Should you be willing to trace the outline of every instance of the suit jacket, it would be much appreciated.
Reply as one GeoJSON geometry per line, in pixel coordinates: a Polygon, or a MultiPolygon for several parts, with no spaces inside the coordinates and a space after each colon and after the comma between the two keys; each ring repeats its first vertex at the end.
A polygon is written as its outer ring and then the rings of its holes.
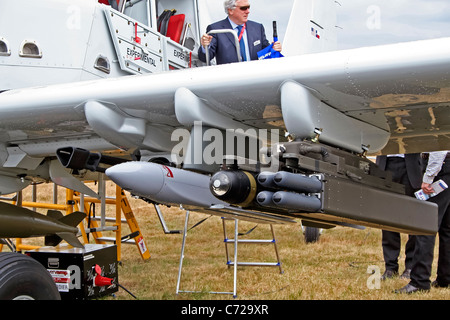
{"type": "MultiPolygon", "coordinates": [[[[407,173],[411,186],[415,189],[419,189],[421,188],[423,173],[423,166],[421,156],[419,152],[414,154],[405,154],[405,164],[407,173]]],[[[383,170],[386,170],[387,156],[378,156],[376,160],[377,165],[383,170]]]]}
{"type": "MultiPolygon", "coordinates": [[[[210,59],[216,58],[217,64],[222,64],[238,62],[238,57],[236,51],[235,39],[232,34],[227,33],[222,34],[213,34],[213,38],[209,47],[210,59]]],[[[251,21],[247,21],[246,28],[249,51],[251,60],[258,60],[257,52],[265,48],[270,45],[269,41],[266,38],[265,31],[263,25],[259,23],[251,21]]],[[[226,17],[225,19],[212,24],[207,27],[207,32],[219,29],[232,29],[231,23],[229,21],[226,17]]],[[[201,61],[206,62],[206,56],[201,46],[198,51],[198,55],[201,61]]]]}

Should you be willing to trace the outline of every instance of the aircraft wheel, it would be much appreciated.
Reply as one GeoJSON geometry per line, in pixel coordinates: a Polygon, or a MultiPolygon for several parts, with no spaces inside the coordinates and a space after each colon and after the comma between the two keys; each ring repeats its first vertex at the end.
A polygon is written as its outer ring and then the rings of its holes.
{"type": "Polygon", "coordinates": [[[305,227],[304,230],[304,235],[306,243],[313,243],[319,241],[320,235],[320,230],[319,228],[309,227],[305,227]]]}
{"type": "Polygon", "coordinates": [[[38,262],[32,258],[23,254],[15,253],[0,253],[0,300],[60,300],[60,294],[49,272],[38,262]]]}

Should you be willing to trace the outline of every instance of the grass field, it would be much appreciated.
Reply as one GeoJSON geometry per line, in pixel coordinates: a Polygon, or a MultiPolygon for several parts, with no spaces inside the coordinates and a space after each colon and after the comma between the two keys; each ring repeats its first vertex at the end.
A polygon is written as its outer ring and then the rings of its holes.
{"type": "MultiPolygon", "coordinates": [[[[384,270],[381,246],[381,231],[377,229],[358,230],[340,227],[324,231],[318,243],[306,244],[301,231],[301,223],[289,225],[275,225],[274,227],[283,273],[276,267],[238,267],[237,276],[237,299],[228,294],[212,294],[208,292],[233,292],[233,267],[227,267],[225,251],[224,237],[221,218],[193,212],[190,214],[189,227],[206,218],[204,222],[188,231],[180,290],[199,291],[198,293],[176,293],[177,282],[182,242],[182,234],[168,234],[164,233],[153,206],[142,201],[128,197],[152,257],[144,262],[135,245],[122,245],[119,273],[119,283],[141,300],[357,300],[450,300],[450,289],[432,289],[428,292],[409,295],[400,295],[392,292],[408,283],[404,280],[394,279],[380,282],[370,273],[374,270],[381,275],[384,270]]],[[[238,244],[238,261],[276,262],[276,255],[272,244],[238,244]]],[[[239,239],[272,239],[270,227],[249,222],[239,221],[239,232],[244,233],[255,227],[253,231],[239,239]]],[[[185,212],[177,208],[162,207],[164,218],[168,228],[172,230],[183,230],[185,219],[185,212]]],[[[135,300],[125,290],[119,289],[115,296],[104,298],[108,300],[135,300]]],[[[38,187],[40,197],[51,197],[51,185],[38,187]]],[[[234,238],[234,222],[226,221],[228,238],[234,238]]],[[[435,277],[437,254],[435,254],[432,281],[435,277]]],[[[400,272],[403,271],[404,251],[400,260],[400,272]]],[[[122,235],[129,233],[124,224],[122,235]]],[[[109,213],[114,216],[114,208],[108,208],[109,213]]],[[[232,256],[234,245],[228,245],[232,256]]],[[[404,244],[408,236],[402,235],[404,244]]]]}

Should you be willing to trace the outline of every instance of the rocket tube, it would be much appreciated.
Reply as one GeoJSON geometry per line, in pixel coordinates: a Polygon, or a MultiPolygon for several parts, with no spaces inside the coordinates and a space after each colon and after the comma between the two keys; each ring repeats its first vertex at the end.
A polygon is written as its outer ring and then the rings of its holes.
{"type": "Polygon", "coordinates": [[[274,183],[280,188],[298,192],[303,193],[317,193],[321,191],[322,187],[322,182],[314,177],[310,177],[299,174],[292,173],[283,171],[279,171],[273,178],[274,183]]]}
{"type": "Polygon", "coordinates": [[[320,210],[322,206],[320,199],[315,196],[308,196],[292,192],[279,191],[273,194],[272,200],[276,206],[286,209],[290,210],[301,211],[316,212],[320,210]]]}
{"type": "Polygon", "coordinates": [[[274,181],[274,176],[275,178],[276,173],[272,172],[268,172],[266,171],[258,174],[257,179],[258,184],[262,187],[264,188],[273,189],[277,188],[277,186],[274,181]]]}
{"type": "Polygon", "coordinates": [[[268,191],[263,191],[259,192],[256,198],[257,203],[262,206],[272,207],[276,207],[275,206],[272,201],[273,196],[274,192],[268,191]]]}

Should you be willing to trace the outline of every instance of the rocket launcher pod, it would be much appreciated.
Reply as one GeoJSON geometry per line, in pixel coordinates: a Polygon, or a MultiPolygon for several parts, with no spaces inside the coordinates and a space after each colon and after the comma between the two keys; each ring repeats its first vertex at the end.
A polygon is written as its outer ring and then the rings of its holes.
{"type": "Polygon", "coordinates": [[[295,210],[308,210],[305,208],[321,208],[321,203],[316,197],[306,197],[301,207],[293,208],[293,203],[287,204],[287,207],[282,207],[286,204],[282,195],[279,203],[274,202],[272,198],[273,192],[286,190],[304,193],[319,193],[322,189],[322,182],[316,178],[287,172],[262,172],[258,174],[256,178],[251,174],[245,171],[225,170],[217,172],[211,179],[210,186],[211,193],[221,200],[231,204],[243,207],[250,206],[255,198],[258,205],[295,210]],[[312,198],[312,200],[306,200],[312,198]]]}

